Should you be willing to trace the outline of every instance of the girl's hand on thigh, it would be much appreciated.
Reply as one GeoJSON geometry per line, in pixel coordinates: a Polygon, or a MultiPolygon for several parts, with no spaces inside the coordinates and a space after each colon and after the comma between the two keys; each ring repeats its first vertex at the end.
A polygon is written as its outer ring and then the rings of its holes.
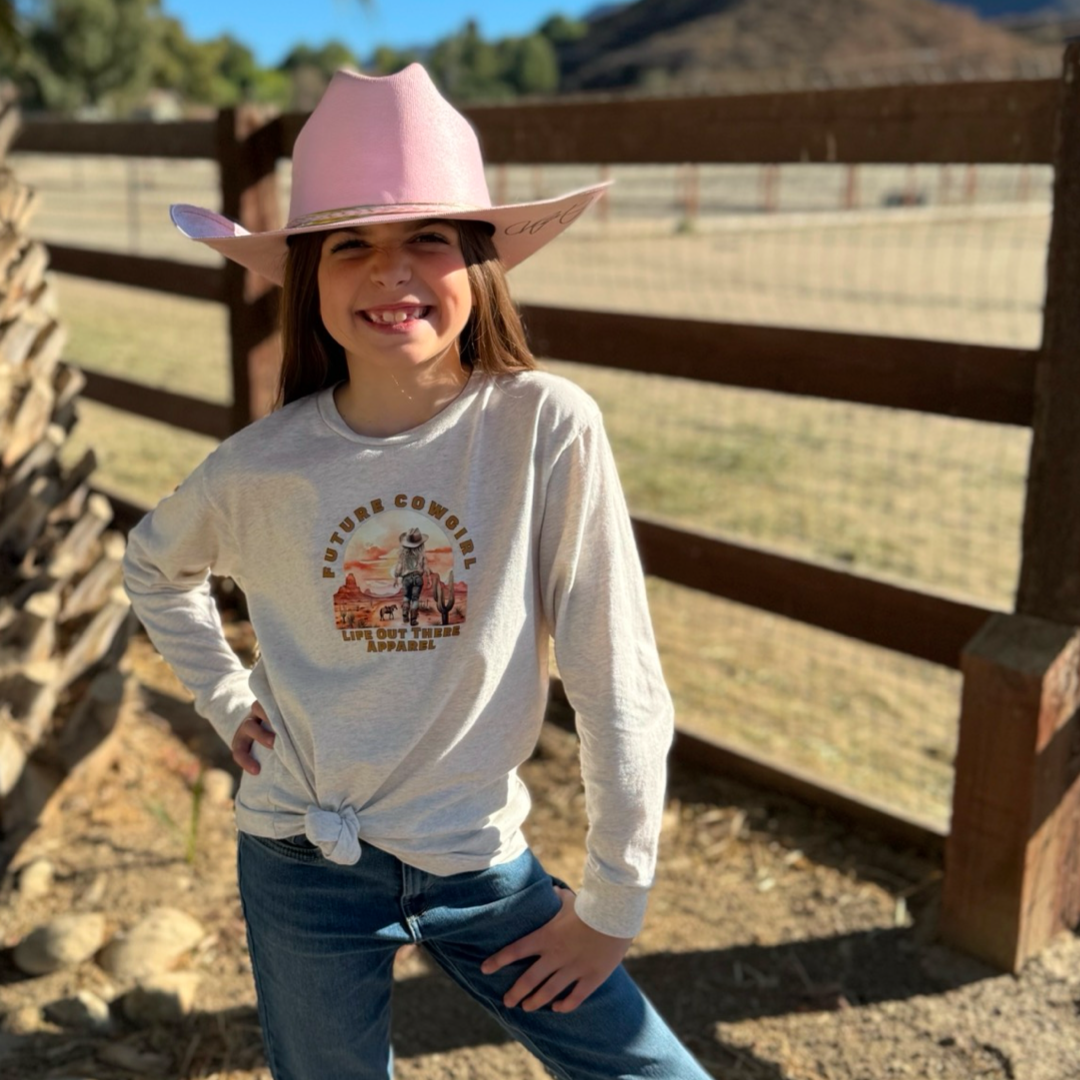
{"type": "Polygon", "coordinates": [[[250,713],[242,722],[234,734],[231,743],[232,757],[243,770],[254,775],[259,774],[260,766],[257,760],[250,754],[255,741],[272,750],[276,736],[270,726],[269,720],[261,704],[256,700],[251,707],[250,713]]]}
{"type": "Polygon", "coordinates": [[[577,916],[574,907],[574,895],[570,890],[555,886],[562,904],[560,912],[544,926],[507,946],[486,960],[481,966],[482,973],[492,975],[506,965],[531,957],[537,958],[503,997],[503,1002],[509,1009],[521,1004],[526,1011],[533,1011],[546,1005],[572,985],[573,989],[566,997],[552,1004],[552,1011],[572,1012],[609,977],[622,960],[633,939],[612,937],[595,930],[577,916]]]}

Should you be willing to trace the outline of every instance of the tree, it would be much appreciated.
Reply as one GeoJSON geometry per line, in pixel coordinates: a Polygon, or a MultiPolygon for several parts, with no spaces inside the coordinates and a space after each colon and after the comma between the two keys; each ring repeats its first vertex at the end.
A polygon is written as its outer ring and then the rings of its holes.
{"type": "Polygon", "coordinates": [[[538,33],[548,39],[554,47],[558,47],[576,41],[585,36],[588,30],[588,24],[583,21],[570,19],[560,14],[549,17],[539,28],[538,33]]]}
{"type": "Polygon", "coordinates": [[[0,0],[0,53],[8,57],[13,57],[18,55],[22,47],[22,40],[17,23],[15,7],[12,0],[0,0]]]}
{"type": "Polygon", "coordinates": [[[160,28],[158,0],[41,0],[32,7],[28,24],[26,57],[20,67],[23,75],[36,89],[42,104],[64,110],[101,105],[107,97],[134,98],[149,86],[160,28]]]}
{"type": "Polygon", "coordinates": [[[505,50],[482,39],[476,22],[471,19],[459,33],[443,39],[434,46],[427,58],[426,64],[435,82],[450,99],[458,101],[514,97],[514,88],[505,77],[507,68],[505,50]]]}
{"type": "Polygon", "coordinates": [[[518,92],[523,94],[555,93],[559,84],[559,68],[554,47],[547,37],[538,33],[514,41],[512,62],[507,73],[508,78],[518,92]]]}
{"type": "Polygon", "coordinates": [[[254,56],[250,49],[229,35],[222,35],[206,44],[217,52],[217,58],[215,66],[217,90],[216,99],[218,104],[231,104],[252,99],[253,91],[259,68],[254,56]]]}
{"type": "Polygon", "coordinates": [[[250,101],[287,106],[291,96],[291,81],[287,75],[279,71],[260,67],[250,49],[229,35],[223,35],[209,41],[197,42],[188,38],[181,24],[175,19],[161,18],[161,29],[151,77],[152,85],[177,91],[185,101],[222,107],[250,101]]]}
{"type": "Polygon", "coordinates": [[[294,46],[278,66],[278,70],[291,73],[302,67],[316,68],[328,81],[340,67],[359,67],[354,53],[343,42],[331,40],[318,49],[303,43],[294,46]]]}
{"type": "Polygon", "coordinates": [[[393,74],[405,68],[410,64],[419,60],[421,55],[415,50],[397,50],[388,46],[382,45],[376,48],[369,65],[375,74],[382,76],[393,74]]]}
{"type": "Polygon", "coordinates": [[[356,68],[360,65],[351,50],[341,42],[332,40],[317,49],[303,43],[294,46],[278,67],[278,71],[288,76],[290,89],[289,106],[297,111],[309,111],[315,107],[334,74],[340,67],[356,68]]]}

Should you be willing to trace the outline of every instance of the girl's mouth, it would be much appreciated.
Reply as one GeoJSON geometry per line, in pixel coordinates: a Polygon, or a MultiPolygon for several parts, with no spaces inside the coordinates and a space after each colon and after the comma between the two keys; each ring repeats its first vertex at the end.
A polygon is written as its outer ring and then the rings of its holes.
{"type": "Polygon", "coordinates": [[[427,317],[431,310],[431,306],[418,306],[414,307],[368,311],[361,310],[359,313],[365,322],[380,329],[395,330],[407,330],[420,320],[427,317]]]}

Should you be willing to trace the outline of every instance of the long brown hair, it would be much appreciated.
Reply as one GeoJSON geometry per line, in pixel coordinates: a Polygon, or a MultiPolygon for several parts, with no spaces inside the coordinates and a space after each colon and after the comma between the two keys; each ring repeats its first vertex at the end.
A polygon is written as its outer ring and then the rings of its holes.
{"type": "MultiPolygon", "coordinates": [[[[318,270],[325,231],[295,235],[290,237],[280,309],[283,356],[275,409],[349,378],[344,349],[330,336],[321,319],[318,286],[318,270]]],[[[471,291],[472,307],[469,319],[458,340],[462,364],[487,373],[508,373],[537,367],[528,346],[521,320],[511,298],[504,271],[491,237],[491,226],[482,222],[458,220],[449,222],[457,228],[471,291]]]]}

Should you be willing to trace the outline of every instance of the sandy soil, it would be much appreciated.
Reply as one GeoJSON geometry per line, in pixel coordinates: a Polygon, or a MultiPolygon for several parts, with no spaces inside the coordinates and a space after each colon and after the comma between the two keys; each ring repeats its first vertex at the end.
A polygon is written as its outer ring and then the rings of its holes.
{"type": "MultiPolygon", "coordinates": [[[[647,925],[627,960],[630,970],[713,1076],[737,1080],[876,1080],[893,1076],[1057,1080],[1080,1077],[1080,939],[1064,934],[1018,977],[1002,975],[935,943],[935,913],[942,868],[933,861],[895,849],[789,800],[679,768],[671,776],[661,861],[647,925]]],[[[158,1080],[267,1080],[235,877],[235,836],[231,804],[201,804],[192,862],[184,859],[194,784],[202,767],[225,764],[225,748],[187,706],[163,693],[171,679],[143,637],[128,650],[148,705],[125,712],[117,728],[120,752],[104,783],[63,788],[60,814],[23,846],[0,886],[0,1011],[8,1015],[0,1041],[0,1080],[158,1080]],[[72,1033],[46,1022],[26,1024],[24,1006],[42,1006],[84,987],[108,997],[129,988],[111,983],[93,961],[45,977],[24,977],[11,962],[11,948],[31,927],[64,910],[102,911],[112,932],[132,925],[152,907],[178,906],[202,921],[208,936],[181,964],[203,975],[195,1013],[179,1026],[137,1029],[123,1022],[111,1038],[72,1033]],[[59,869],[51,894],[28,905],[14,886],[19,866],[43,854],[59,869]],[[109,1064],[99,1056],[109,1041],[124,1043],[146,1055],[137,1071],[109,1064]]],[[[504,1080],[544,1076],[537,1064],[427,963],[422,951],[400,959],[395,1002],[395,1039],[399,1079],[504,1080]]],[[[579,876],[585,820],[574,737],[550,725],[524,774],[536,798],[529,832],[536,851],[552,871],[574,882],[579,876]]]]}

